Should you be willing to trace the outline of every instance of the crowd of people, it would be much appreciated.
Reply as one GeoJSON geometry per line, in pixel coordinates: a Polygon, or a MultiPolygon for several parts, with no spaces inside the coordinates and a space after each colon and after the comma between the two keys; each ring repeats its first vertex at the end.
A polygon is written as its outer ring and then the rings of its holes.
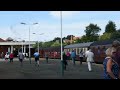
{"type": "Polygon", "coordinates": [[[6,60],[4,61],[7,63],[9,59],[11,64],[12,62],[13,64],[13,60],[14,56],[13,52],[10,53],[10,55],[7,51],[4,57],[4,53],[2,51],[1,56],[1,58],[6,60]]]}
{"type": "MultiPolygon", "coordinates": [[[[84,52],[81,50],[80,49],[79,55],[80,65],[82,65],[83,60],[86,59],[88,66],[88,71],[92,71],[92,70],[91,66],[94,61],[94,53],[90,50],[92,49],[87,48],[89,49],[85,52],[84,52]]],[[[63,67],[64,65],[64,70],[66,70],[66,66],[68,65],[68,60],[69,62],[72,58],[72,62],[75,67],[76,63],[76,56],[77,58],[76,53],[73,49],[72,52],[66,51],[68,52],[63,52],[63,65],[64,63],[63,67]]]]}
{"type": "MultiPolygon", "coordinates": [[[[6,52],[5,56],[3,52],[2,51],[1,56],[2,60],[5,60],[6,64],[9,60],[10,63],[13,63],[14,56],[13,52],[9,53],[10,52],[6,52]]],[[[24,58],[27,57],[25,54],[20,51],[18,54],[18,58],[21,64],[21,66],[22,66],[24,58]]]]}

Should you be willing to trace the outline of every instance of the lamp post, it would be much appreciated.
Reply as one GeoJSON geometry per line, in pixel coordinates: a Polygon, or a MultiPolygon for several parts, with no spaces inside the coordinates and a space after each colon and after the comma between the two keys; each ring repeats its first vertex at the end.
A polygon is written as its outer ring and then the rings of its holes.
{"type": "Polygon", "coordinates": [[[22,40],[22,53],[25,53],[25,51],[23,50],[23,45],[24,45],[25,40],[22,40]],[[23,52],[24,51],[24,52],[23,52]]]}
{"type": "Polygon", "coordinates": [[[62,77],[64,75],[64,71],[63,58],[63,54],[62,41],[62,11],[60,11],[60,18],[61,30],[61,67],[62,77]]]}
{"type": "Polygon", "coordinates": [[[21,40],[22,44],[22,54],[23,52],[23,44],[25,41],[26,40],[23,40],[27,38],[22,39],[23,38],[17,38],[21,40]]]}
{"type": "Polygon", "coordinates": [[[31,57],[30,44],[30,25],[35,25],[39,23],[27,24],[23,22],[20,23],[24,25],[29,25],[29,60],[31,65],[31,57]]]}
{"type": "MultiPolygon", "coordinates": [[[[39,38],[38,40],[38,54],[39,52],[39,38]]],[[[33,33],[34,34],[39,35],[43,35],[44,33],[39,34],[33,33]]]]}

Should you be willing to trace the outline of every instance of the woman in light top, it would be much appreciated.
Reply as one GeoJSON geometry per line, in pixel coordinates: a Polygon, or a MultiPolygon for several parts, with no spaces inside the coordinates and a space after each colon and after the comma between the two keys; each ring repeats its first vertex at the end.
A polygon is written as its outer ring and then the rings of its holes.
{"type": "Polygon", "coordinates": [[[107,49],[106,52],[106,56],[107,56],[104,61],[103,63],[104,69],[104,79],[116,79],[120,78],[120,70],[118,64],[112,57],[115,57],[116,53],[116,48],[112,47],[111,47],[107,49]]]}

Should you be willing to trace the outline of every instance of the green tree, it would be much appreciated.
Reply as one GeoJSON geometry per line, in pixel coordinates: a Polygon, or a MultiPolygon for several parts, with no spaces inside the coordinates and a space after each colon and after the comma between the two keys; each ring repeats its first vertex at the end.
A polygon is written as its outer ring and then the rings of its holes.
{"type": "Polygon", "coordinates": [[[51,45],[55,42],[51,41],[47,41],[49,42],[45,42],[43,45],[43,47],[51,47],[51,45]]]}
{"type": "Polygon", "coordinates": [[[114,22],[110,21],[109,21],[105,28],[105,33],[111,33],[116,32],[116,24],[114,22]]]}
{"type": "Polygon", "coordinates": [[[96,25],[98,24],[91,24],[85,28],[87,29],[85,30],[84,30],[86,34],[86,36],[93,36],[98,34],[101,30],[102,29],[98,26],[96,25]]]}
{"type": "Polygon", "coordinates": [[[51,47],[60,46],[61,44],[57,42],[54,42],[51,46],[51,47]]]}
{"type": "Polygon", "coordinates": [[[112,33],[110,38],[113,39],[115,39],[120,38],[120,30],[116,30],[118,31],[112,33]]]}
{"type": "Polygon", "coordinates": [[[67,41],[66,45],[70,45],[72,43],[68,42],[67,41]]]}
{"type": "Polygon", "coordinates": [[[116,30],[120,33],[120,29],[116,30]]]}
{"type": "Polygon", "coordinates": [[[101,30],[102,29],[98,26],[96,25],[98,24],[91,24],[85,28],[87,29],[85,30],[84,30],[86,34],[86,36],[85,34],[82,38],[83,42],[86,41],[84,42],[88,42],[97,41],[99,39],[99,35],[98,34],[101,30]]]}
{"type": "Polygon", "coordinates": [[[83,35],[81,39],[81,42],[87,42],[88,40],[88,39],[86,35],[83,35]]]}
{"type": "Polygon", "coordinates": [[[75,43],[81,43],[83,41],[80,39],[78,39],[73,42],[75,43]]]}
{"type": "Polygon", "coordinates": [[[71,40],[71,36],[73,40],[74,35],[68,35],[66,38],[66,39],[71,40]]]}
{"type": "Polygon", "coordinates": [[[99,40],[102,41],[103,40],[107,40],[111,38],[111,33],[104,33],[104,34],[100,36],[99,40]]]}
{"type": "Polygon", "coordinates": [[[60,43],[61,38],[59,37],[55,37],[57,38],[54,38],[53,42],[57,41],[57,39],[60,43]]]}

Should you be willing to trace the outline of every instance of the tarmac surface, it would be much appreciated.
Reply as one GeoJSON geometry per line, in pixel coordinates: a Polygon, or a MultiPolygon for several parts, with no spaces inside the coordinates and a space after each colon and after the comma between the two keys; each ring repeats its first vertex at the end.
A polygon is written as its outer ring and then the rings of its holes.
{"type": "Polygon", "coordinates": [[[76,65],[74,66],[72,63],[72,61],[68,61],[68,63],[67,70],[64,71],[64,75],[62,77],[61,66],[61,60],[55,59],[51,59],[47,64],[45,59],[40,59],[40,66],[35,66],[35,64],[34,59],[30,60],[32,61],[31,65],[28,59],[24,60],[23,62],[23,66],[20,66],[20,63],[17,58],[15,58],[13,63],[10,63],[8,60],[7,64],[4,59],[0,59],[0,79],[103,79],[103,68],[102,64],[97,64],[93,63],[92,66],[93,71],[91,72],[88,71],[87,63],[85,62],[84,61],[82,65],[81,66],[79,61],[76,61],[76,65]]]}

